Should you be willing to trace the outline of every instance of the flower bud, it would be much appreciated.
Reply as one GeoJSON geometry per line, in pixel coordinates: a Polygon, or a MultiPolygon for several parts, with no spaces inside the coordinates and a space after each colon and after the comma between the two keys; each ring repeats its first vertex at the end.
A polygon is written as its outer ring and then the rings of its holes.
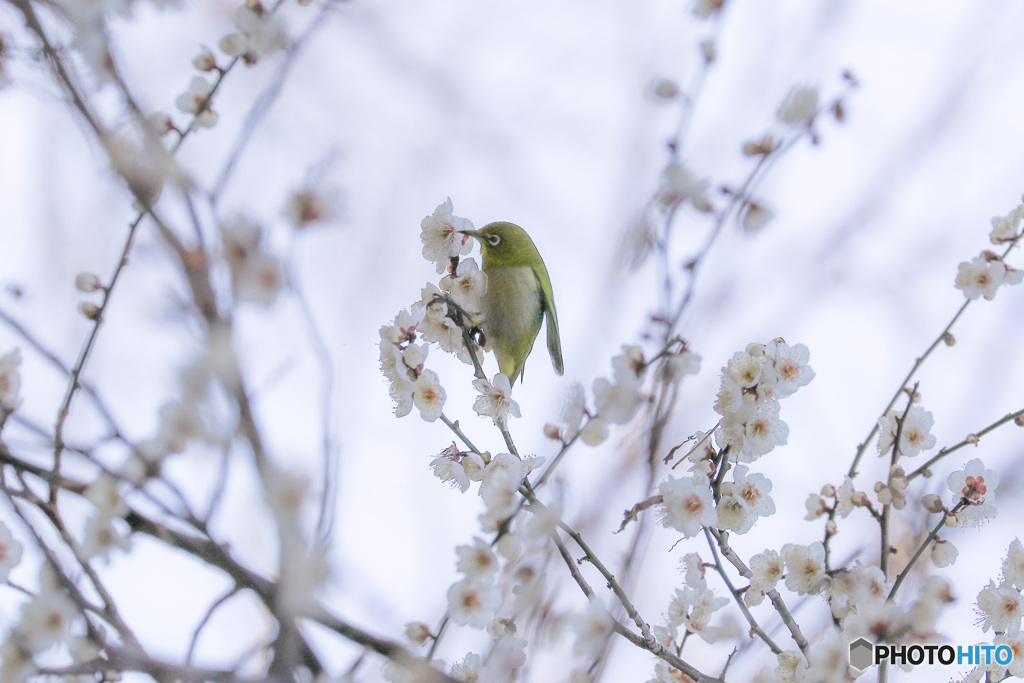
{"type": "Polygon", "coordinates": [[[79,312],[87,318],[94,321],[98,321],[100,317],[100,307],[91,302],[84,302],[79,305],[79,312]]]}
{"type": "Polygon", "coordinates": [[[89,293],[103,288],[103,287],[98,277],[92,273],[82,272],[75,277],[75,286],[78,291],[85,293],[89,293]]]}
{"type": "Polygon", "coordinates": [[[421,645],[427,641],[431,636],[431,632],[427,626],[421,622],[411,622],[405,626],[405,634],[409,641],[417,645],[421,645]]]}
{"type": "Polygon", "coordinates": [[[201,71],[206,72],[214,71],[218,68],[215,57],[211,51],[206,47],[202,47],[199,54],[193,59],[192,63],[194,67],[201,71]]]}

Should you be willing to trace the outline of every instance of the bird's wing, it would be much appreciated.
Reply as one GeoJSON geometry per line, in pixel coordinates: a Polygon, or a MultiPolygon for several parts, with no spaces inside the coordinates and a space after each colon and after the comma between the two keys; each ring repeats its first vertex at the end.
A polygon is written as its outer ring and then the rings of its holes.
{"type": "Polygon", "coordinates": [[[564,368],[557,317],[550,280],[542,261],[541,268],[534,271],[539,281],[540,289],[541,306],[546,320],[547,336],[547,346],[556,375],[562,376],[564,368]]]}

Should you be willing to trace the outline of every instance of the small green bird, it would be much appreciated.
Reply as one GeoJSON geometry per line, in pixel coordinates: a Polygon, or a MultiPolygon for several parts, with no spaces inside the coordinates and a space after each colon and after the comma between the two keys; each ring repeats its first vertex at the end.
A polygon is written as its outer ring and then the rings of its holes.
{"type": "Polygon", "coordinates": [[[512,384],[523,375],[526,360],[530,353],[541,326],[542,319],[546,317],[548,349],[556,375],[563,375],[563,363],[557,317],[549,275],[538,249],[525,230],[517,225],[506,222],[493,222],[478,230],[459,231],[480,241],[483,264],[482,268],[487,277],[487,292],[484,299],[484,333],[497,358],[500,370],[512,384]]]}

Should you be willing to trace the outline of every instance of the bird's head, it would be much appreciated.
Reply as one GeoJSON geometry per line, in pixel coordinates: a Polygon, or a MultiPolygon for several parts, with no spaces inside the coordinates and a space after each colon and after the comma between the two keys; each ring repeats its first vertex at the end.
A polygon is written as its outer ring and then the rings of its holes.
{"type": "Polygon", "coordinates": [[[531,266],[541,259],[535,245],[525,230],[517,225],[506,222],[493,222],[478,230],[459,231],[475,238],[480,242],[484,271],[491,267],[531,266]]]}

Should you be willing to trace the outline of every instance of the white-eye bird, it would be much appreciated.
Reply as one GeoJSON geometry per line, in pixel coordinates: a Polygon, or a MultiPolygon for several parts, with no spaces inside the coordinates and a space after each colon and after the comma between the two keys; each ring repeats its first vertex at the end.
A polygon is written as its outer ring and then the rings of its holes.
{"type": "Polygon", "coordinates": [[[493,222],[478,230],[459,231],[477,239],[481,246],[483,272],[487,275],[487,292],[484,298],[484,334],[498,361],[499,368],[512,384],[523,375],[525,363],[540,329],[542,320],[546,318],[547,332],[547,346],[555,373],[563,375],[563,362],[557,317],[549,274],[542,258],[534,243],[525,230],[517,225],[506,222],[493,222]]]}

